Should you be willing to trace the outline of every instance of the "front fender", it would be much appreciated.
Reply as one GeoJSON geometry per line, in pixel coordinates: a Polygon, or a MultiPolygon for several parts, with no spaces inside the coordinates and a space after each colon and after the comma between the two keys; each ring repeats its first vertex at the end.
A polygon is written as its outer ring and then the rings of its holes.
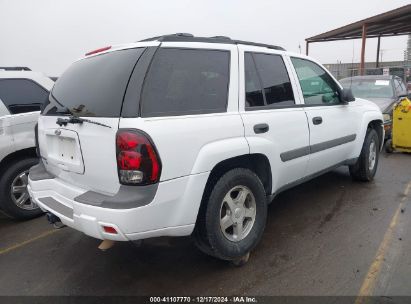
{"type": "MultiPolygon", "coordinates": [[[[357,133],[357,137],[355,141],[355,145],[352,154],[350,158],[358,158],[361,152],[362,148],[365,138],[369,123],[373,121],[377,121],[381,122],[381,127],[383,131],[383,137],[381,138],[384,138],[384,130],[382,125],[383,119],[382,113],[379,111],[368,111],[363,114],[361,124],[360,130],[357,133]]],[[[384,141],[382,140],[380,149],[381,147],[381,150],[384,144],[384,141]]]]}

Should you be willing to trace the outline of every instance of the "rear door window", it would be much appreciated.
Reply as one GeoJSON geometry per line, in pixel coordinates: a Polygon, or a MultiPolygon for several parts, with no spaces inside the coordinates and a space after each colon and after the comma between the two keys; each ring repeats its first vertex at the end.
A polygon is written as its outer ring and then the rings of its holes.
{"type": "Polygon", "coordinates": [[[51,104],[44,109],[44,115],[53,115],[58,114],[66,109],[72,114],[77,116],[92,117],[119,117],[126,88],[131,74],[136,63],[143,52],[145,48],[130,49],[115,51],[80,60],[71,65],[56,82],[51,94],[53,98],[50,99],[51,104]]]}
{"type": "Polygon", "coordinates": [[[254,60],[251,53],[245,53],[245,95],[246,93],[245,106],[246,108],[255,107],[260,107],[265,105],[265,99],[258,73],[254,63],[254,60]]]}
{"type": "Polygon", "coordinates": [[[27,113],[28,112],[40,111],[41,106],[47,101],[49,93],[48,91],[34,81],[27,79],[0,79],[0,98],[8,109],[11,114],[27,113]]]}
{"type": "Polygon", "coordinates": [[[277,106],[286,106],[295,105],[292,87],[284,62],[281,55],[255,53],[253,55],[257,69],[261,79],[262,85],[265,95],[265,99],[268,106],[272,105],[277,106]]]}
{"type": "Polygon", "coordinates": [[[229,80],[229,63],[230,55],[229,51],[217,50],[193,49],[160,48],[155,55],[145,81],[142,93],[141,106],[141,117],[171,116],[225,112],[227,107],[229,80]]]}
{"type": "Polygon", "coordinates": [[[286,67],[281,55],[256,53],[245,52],[245,91],[246,95],[245,106],[246,110],[253,110],[259,107],[265,107],[270,108],[291,106],[295,104],[293,91],[286,67]]]}

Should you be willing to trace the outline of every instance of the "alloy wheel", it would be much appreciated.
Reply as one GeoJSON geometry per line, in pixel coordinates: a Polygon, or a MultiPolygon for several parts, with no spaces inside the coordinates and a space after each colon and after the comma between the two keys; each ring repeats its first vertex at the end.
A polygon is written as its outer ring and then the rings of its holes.
{"type": "Polygon", "coordinates": [[[38,208],[38,206],[31,200],[27,189],[28,181],[28,170],[26,170],[15,177],[11,185],[11,192],[10,190],[12,200],[16,206],[22,209],[27,210],[34,210],[38,208]]]}
{"type": "Polygon", "coordinates": [[[230,189],[223,199],[220,211],[220,227],[223,234],[227,239],[233,242],[238,242],[244,239],[250,232],[255,222],[256,216],[256,201],[254,196],[250,189],[245,186],[237,186],[230,189]]]}

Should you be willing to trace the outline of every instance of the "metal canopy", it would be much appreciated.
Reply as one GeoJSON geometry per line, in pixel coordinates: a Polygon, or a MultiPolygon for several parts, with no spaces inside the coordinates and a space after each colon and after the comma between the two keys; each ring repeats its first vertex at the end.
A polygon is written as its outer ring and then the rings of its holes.
{"type": "Polygon", "coordinates": [[[362,39],[361,61],[360,68],[362,74],[364,70],[365,44],[366,38],[378,38],[377,59],[377,64],[378,66],[378,61],[380,45],[380,38],[383,37],[405,35],[411,34],[411,4],[405,6],[356,22],[347,25],[306,39],[306,52],[308,56],[309,43],[318,42],[322,42],[353,39],[362,39]]]}
{"type": "Polygon", "coordinates": [[[367,38],[383,36],[391,36],[411,34],[411,4],[390,11],[356,22],[352,23],[342,27],[317,35],[306,39],[307,42],[315,42],[330,41],[352,39],[358,39],[362,37],[362,29],[364,24],[367,24],[367,38]]]}

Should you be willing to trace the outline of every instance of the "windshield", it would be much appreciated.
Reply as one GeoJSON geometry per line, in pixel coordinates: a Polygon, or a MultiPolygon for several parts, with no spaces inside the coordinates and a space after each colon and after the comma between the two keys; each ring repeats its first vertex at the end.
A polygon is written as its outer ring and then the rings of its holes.
{"type": "Polygon", "coordinates": [[[46,104],[42,112],[43,115],[63,115],[71,114],[76,116],[91,117],[119,117],[123,99],[128,82],[133,69],[136,63],[143,52],[145,48],[137,48],[111,52],[83,59],[76,62],[71,65],[56,82],[51,93],[48,104],[46,104]]]}
{"type": "Polygon", "coordinates": [[[340,80],[341,85],[345,88],[351,88],[352,91],[355,97],[363,98],[367,99],[368,98],[392,98],[394,94],[392,86],[390,80],[368,79],[346,79],[341,81],[340,80]]]}

